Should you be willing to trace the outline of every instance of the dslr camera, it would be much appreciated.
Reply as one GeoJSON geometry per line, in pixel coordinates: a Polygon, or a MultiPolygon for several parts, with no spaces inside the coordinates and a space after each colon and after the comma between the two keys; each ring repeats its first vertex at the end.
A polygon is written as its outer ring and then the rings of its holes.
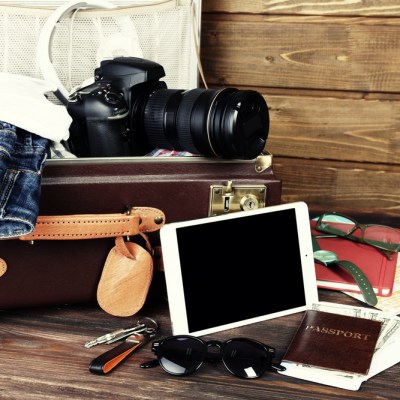
{"type": "Polygon", "coordinates": [[[68,99],[67,109],[73,121],[70,127],[69,150],[79,157],[104,157],[141,156],[156,148],[183,151],[205,156],[232,159],[254,159],[264,150],[269,129],[269,116],[267,104],[261,94],[252,90],[239,90],[235,88],[227,88],[215,90],[198,88],[189,90],[177,89],[168,89],[166,83],[160,80],[165,76],[164,68],[160,64],[144,59],[132,57],[118,57],[113,59],[102,61],[94,74],[95,79],[94,83],[75,91],[68,99]]]}

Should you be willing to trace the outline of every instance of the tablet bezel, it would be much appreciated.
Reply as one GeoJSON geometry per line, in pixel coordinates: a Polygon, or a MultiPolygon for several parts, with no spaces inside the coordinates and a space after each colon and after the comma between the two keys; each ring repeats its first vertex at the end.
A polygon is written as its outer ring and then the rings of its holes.
{"type": "MultiPolygon", "coordinates": [[[[160,237],[162,249],[168,301],[173,334],[189,334],[195,336],[200,336],[253,323],[283,316],[303,311],[310,308],[312,304],[318,301],[318,296],[313,255],[309,214],[307,205],[303,202],[294,202],[247,211],[242,211],[218,216],[165,224],[160,231],[160,237]],[[208,224],[229,219],[233,220],[253,215],[278,212],[293,209],[295,214],[302,272],[305,301],[304,305],[254,317],[231,323],[216,326],[196,331],[190,331],[186,307],[179,252],[177,233],[177,229],[184,227],[208,224]]],[[[282,287],[282,296],[290,296],[290,292],[286,292],[282,287]]],[[[201,274],[202,270],[197,272],[201,274]]]]}

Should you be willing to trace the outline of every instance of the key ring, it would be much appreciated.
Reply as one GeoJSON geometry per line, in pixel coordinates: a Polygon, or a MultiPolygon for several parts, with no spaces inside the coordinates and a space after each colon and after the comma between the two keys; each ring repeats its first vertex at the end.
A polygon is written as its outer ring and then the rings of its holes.
{"type": "Polygon", "coordinates": [[[144,325],[146,328],[144,332],[148,334],[152,334],[157,332],[159,328],[159,324],[153,319],[149,317],[144,317],[140,319],[139,318],[137,324],[140,325],[144,325]],[[145,320],[150,322],[150,326],[148,326],[146,322],[143,321],[145,320]]]}
{"type": "Polygon", "coordinates": [[[151,338],[155,336],[159,328],[158,324],[154,319],[147,317],[137,320],[137,325],[132,327],[118,330],[102,336],[86,344],[85,347],[91,347],[97,344],[103,343],[108,344],[113,343],[124,338],[125,340],[117,346],[95,358],[90,364],[89,371],[95,374],[107,374],[124,360],[131,354],[136,351],[149,342],[151,338]]]}
{"type": "Polygon", "coordinates": [[[119,329],[106,334],[99,337],[86,343],[83,347],[90,348],[99,344],[111,344],[115,342],[123,339],[133,334],[138,333],[145,333],[151,336],[155,335],[159,328],[158,323],[153,319],[149,317],[144,317],[139,319],[138,318],[136,325],[131,327],[119,329]],[[147,325],[145,321],[149,321],[147,325]]]}

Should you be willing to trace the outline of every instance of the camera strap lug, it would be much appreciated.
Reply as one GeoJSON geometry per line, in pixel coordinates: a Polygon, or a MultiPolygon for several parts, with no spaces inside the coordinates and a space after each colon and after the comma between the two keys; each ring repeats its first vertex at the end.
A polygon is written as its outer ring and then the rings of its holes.
{"type": "Polygon", "coordinates": [[[273,155],[269,152],[267,151],[263,151],[255,160],[255,170],[258,174],[263,172],[267,169],[272,166],[273,155]]]}
{"type": "Polygon", "coordinates": [[[246,185],[236,185],[230,179],[226,185],[219,185],[215,184],[210,186],[209,209],[208,216],[214,216],[224,214],[229,212],[253,210],[254,209],[265,207],[267,188],[265,185],[246,185]]]}

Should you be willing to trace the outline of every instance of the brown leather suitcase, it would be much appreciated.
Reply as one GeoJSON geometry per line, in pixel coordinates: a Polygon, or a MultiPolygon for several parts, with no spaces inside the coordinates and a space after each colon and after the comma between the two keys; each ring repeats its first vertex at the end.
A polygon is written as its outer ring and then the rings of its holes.
{"type": "MultiPolygon", "coordinates": [[[[205,217],[225,213],[279,204],[281,197],[281,181],[274,176],[271,154],[264,154],[253,160],[244,161],[211,159],[200,157],[136,157],[122,158],[49,160],[44,168],[40,206],[40,215],[96,214],[121,213],[132,207],[155,207],[165,212],[166,223],[205,217]]],[[[7,270],[0,278],[0,309],[92,302],[96,300],[97,285],[108,253],[114,244],[112,239],[93,239],[89,240],[39,240],[32,243],[19,240],[0,240],[0,258],[7,263],[7,270]]],[[[150,292],[157,292],[162,285],[163,275],[154,275],[150,292]]],[[[152,245],[158,245],[158,233],[151,235],[152,245]]]]}

